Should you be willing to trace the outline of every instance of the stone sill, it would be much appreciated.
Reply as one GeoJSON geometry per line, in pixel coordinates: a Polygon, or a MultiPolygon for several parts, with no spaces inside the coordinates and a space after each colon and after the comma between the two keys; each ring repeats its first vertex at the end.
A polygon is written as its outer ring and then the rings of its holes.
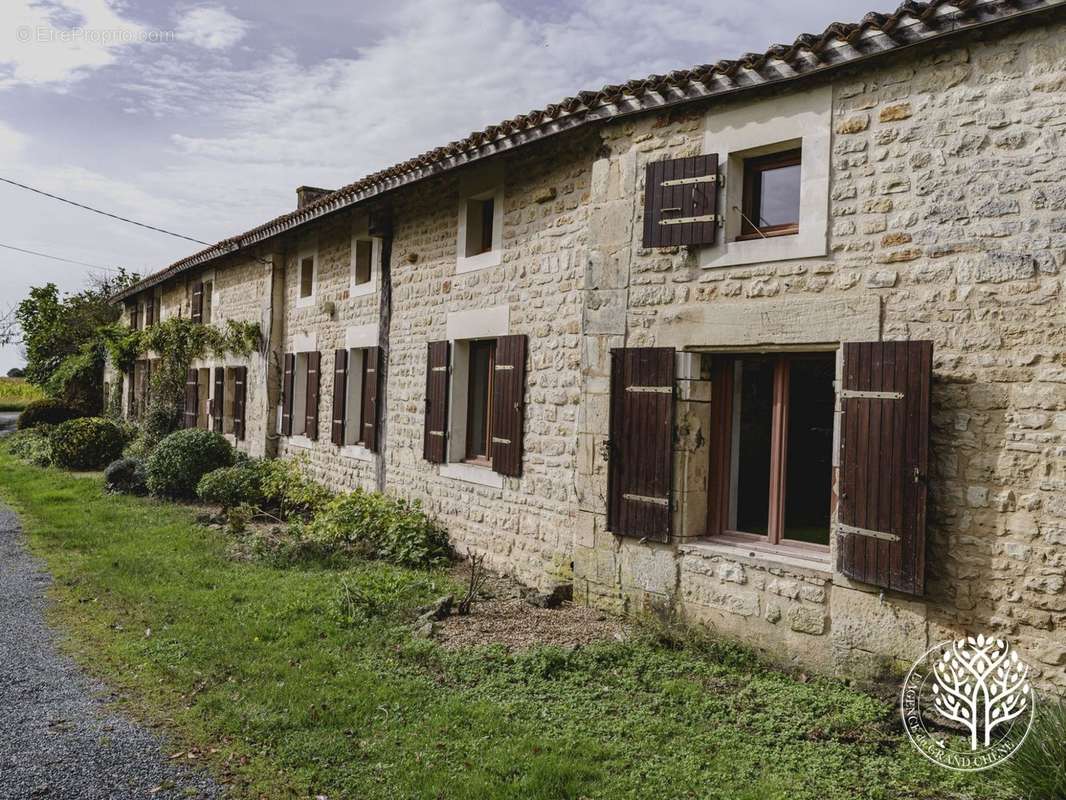
{"type": "Polygon", "coordinates": [[[486,467],[457,462],[439,465],[439,476],[491,487],[498,489],[503,489],[503,476],[486,467]]]}
{"type": "Polygon", "coordinates": [[[823,558],[816,554],[781,547],[780,552],[771,553],[747,546],[742,543],[721,541],[712,541],[704,539],[679,546],[678,551],[683,555],[691,554],[705,557],[718,556],[730,559],[756,568],[785,570],[807,577],[827,582],[832,581],[833,573],[828,552],[823,558]]]}
{"type": "Polygon", "coordinates": [[[364,462],[371,462],[374,458],[374,453],[361,445],[355,444],[348,444],[339,448],[339,454],[343,457],[364,462]]]}

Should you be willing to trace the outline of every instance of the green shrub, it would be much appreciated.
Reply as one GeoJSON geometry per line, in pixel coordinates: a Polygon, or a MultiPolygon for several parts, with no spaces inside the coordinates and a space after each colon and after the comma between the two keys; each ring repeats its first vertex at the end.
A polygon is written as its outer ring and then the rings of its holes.
{"type": "Polygon", "coordinates": [[[442,526],[423,512],[418,503],[413,504],[381,494],[357,490],[329,501],[308,523],[298,526],[298,535],[313,548],[324,554],[340,553],[374,558],[409,567],[426,567],[443,563],[450,555],[447,533],[442,526]]]}
{"type": "Polygon", "coordinates": [[[144,462],[140,459],[124,457],[111,462],[104,471],[105,486],[110,492],[125,494],[145,494],[147,490],[146,485],[147,474],[144,462]]]}
{"type": "Polygon", "coordinates": [[[84,417],[63,422],[51,432],[52,460],[57,465],[68,469],[81,470],[99,469],[110,463],[120,455],[125,441],[123,431],[111,420],[99,417],[84,417]]]}
{"type": "Polygon", "coordinates": [[[200,479],[207,473],[220,468],[232,465],[234,458],[233,448],[222,435],[201,429],[185,429],[173,433],[165,437],[152,452],[147,461],[147,488],[152,494],[166,497],[193,498],[200,479]]]}
{"type": "Polygon", "coordinates": [[[275,459],[262,462],[261,469],[263,502],[268,507],[279,512],[280,516],[287,518],[292,516],[309,517],[325,506],[335,496],[332,492],[306,475],[306,459],[275,459]]]}
{"type": "Polygon", "coordinates": [[[1066,700],[1048,696],[1037,702],[1034,722],[1024,742],[1003,767],[1003,773],[1019,795],[1027,800],[1063,800],[1066,796],[1066,700]]]}
{"type": "Polygon", "coordinates": [[[50,437],[51,425],[42,424],[35,427],[17,431],[6,438],[7,447],[12,454],[21,460],[37,466],[49,466],[52,462],[52,450],[50,437]]]}
{"type": "Polygon", "coordinates": [[[220,505],[226,510],[242,505],[260,506],[263,502],[262,477],[264,462],[243,459],[232,466],[215,470],[204,475],[200,480],[197,487],[197,494],[203,502],[220,505]]]}
{"type": "Polygon", "coordinates": [[[55,425],[73,419],[86,416],[84,411],[61,400],[47,398],[29,403],[18,417],[16,427],[20,430],[31,428],[41,424],[55,425]]]}

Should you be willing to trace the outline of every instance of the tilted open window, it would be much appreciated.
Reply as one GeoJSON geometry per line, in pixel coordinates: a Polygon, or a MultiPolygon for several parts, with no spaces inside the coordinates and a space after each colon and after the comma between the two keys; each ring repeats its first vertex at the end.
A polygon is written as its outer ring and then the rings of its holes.
{"type": "Polygon", "coordinates": [[[787,150],[743,159],[743,186],[740,234],[736,237],[740,241],[774,236],[793,235],[799,233],[801,188],[801,148],[787,150]]]}

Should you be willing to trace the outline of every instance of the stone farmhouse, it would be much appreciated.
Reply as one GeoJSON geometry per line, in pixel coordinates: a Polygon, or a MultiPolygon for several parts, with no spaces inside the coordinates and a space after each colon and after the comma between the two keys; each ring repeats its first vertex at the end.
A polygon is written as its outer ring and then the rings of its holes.
{"type": "MultiPolygon", "coordinates": [[[[1038,683],[1066,689],[1066,4],[1061,0],[937,0],[911,3],[741,58],[586,92],[494,126],[333,191],[301,186],[296,210],[179,261],[115,297],[135,328],[177,315],[213,325],[236,319],[260,323],[263,346],[252,357],[196,362],[188,375],[184,424],[218,429],[255,457],[306,457],[315,477],[337,490],[363,487],[417,500],[447,525],[458,549],[484,553],[488,564],[542,590],[570,584],[575,601],[632,613],[667,609],[806,668],[871,680],[910,665],[928,646],[968,631],[1008,636],[1040,673],[1038,683]]],[[[144,401],[150,362],[142,360],[124,381],[124,406],[135,416],[144,401]]]]}

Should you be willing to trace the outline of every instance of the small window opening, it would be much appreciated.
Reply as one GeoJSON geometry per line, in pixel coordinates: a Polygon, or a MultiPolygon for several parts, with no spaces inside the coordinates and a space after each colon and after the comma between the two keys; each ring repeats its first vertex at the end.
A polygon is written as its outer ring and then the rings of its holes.
{"type": "Polygon", "coordinates": [[[738,240],[756,239],[798,233],[799,223],[801,179],[801,149],[793,150],[745,159],[743,163],[743,190],[741,230],[738,240]]]}
{"type": "Polygon", "coordinates": [[[475,256],[492,250],[493,244],[495,201],[494,196],[484,197],[467,200],[466,231],[466,257],[475,256]]]}
{"type": "Polygon", "coordinates": [[[307,298],[312,296],[314,291],[314,256],[307,256],[301,259],[300,266],[300,298],[307,298]]]}
{"type": "Polygon", "coordinates": [[[354,281],[355,285],[366,284],[371,280],[372,274],[372,241],[360,239],[354,242],[355,252],[354,281]]]}
{"type": "Polygon", "coordinates": [[[213,281],[205,281],[203,284],[202,309],[202,320],[203,324],[210,324],[212,320],[213,298],[213,281]]]}

